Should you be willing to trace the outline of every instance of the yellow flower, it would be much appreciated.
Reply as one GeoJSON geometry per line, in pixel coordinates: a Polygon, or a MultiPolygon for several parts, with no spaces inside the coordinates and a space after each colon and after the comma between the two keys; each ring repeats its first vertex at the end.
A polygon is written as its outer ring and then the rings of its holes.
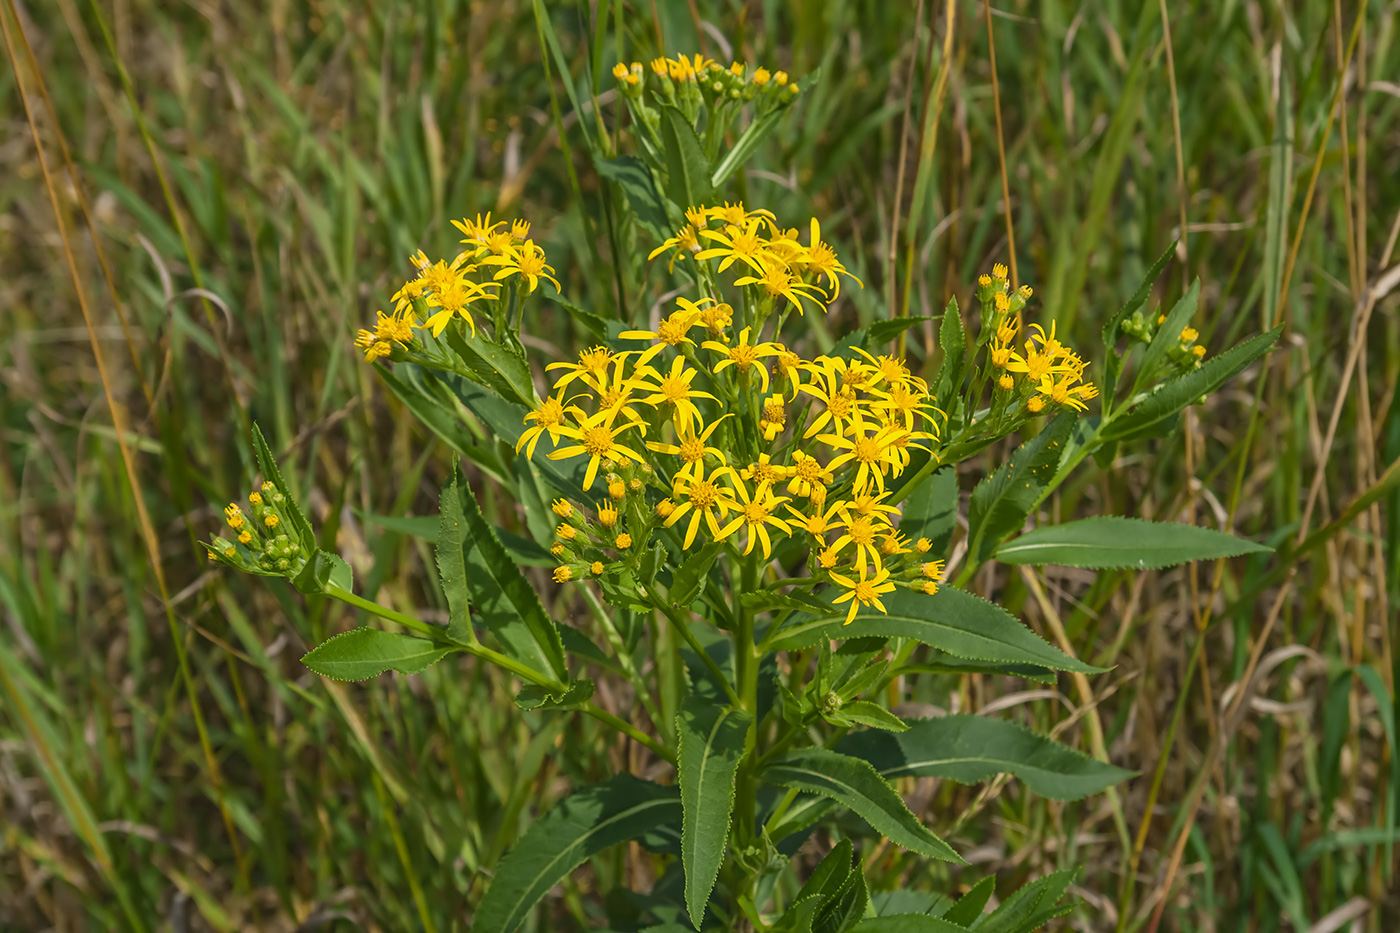
{"type": "Polygon", "coordinates": [[[767,84],[771,78],[771,74],[766,68],[760,67],[753,72],[751,77],[752,83],[758,86],[763,86],[767,84]]]}
{"type": "Polygon", "coordinates": [[[789,476],[789,468],[771,462],[769,454],[761,453],[758,461],[744,468],[740,474],[743,479],[763,484],[771,485],[789,476]]]}
{"type": "Polygon", "coordinates": [[[932,580],[928,580],[923,582],[919,588],[921,592],[927,595],[933,595],[937,593],[939,589],[939,586],[937,582],[932,580]]]}
{"type": "Polygon", "coordinates": [[[565,545],[561,542],[555,542],[550,549],[550,553],[557,559],[561,559],[564,557],[566,550],[565,545]]]}
{"type": "Polygon", "coordinates": [[[784,507],[794,516],[789,521],[791,525],[803,529],[820,542],[824,540],[824,536],[834,525],[833,519],[845,504],[843,501],[837,501],[823,512],[819,501],[814,499],[812,503],[812,514],[804,514],[789,504],[784,507]]]}
{"type": "Polygon", "coordinates": [[[857,570],[863,574],[868,563],[873,563],[877,568],[883,566],[882,557],[876,543],[879,536],[889,532],[891,527],[882,514],[859,514],[847,510],[841,514],[842,523],[841,527],[842,533],[832,545],[831,550],[838,555],[847,545],[852,545],[855,551],[854,560],[857,570]]]}
{"type": "Polygon", "coordinates": [[[615,501],[621,501],[626,496],[626,485],[620,481],[608,483],[607,491],[609,498],[615,501]]]}
{"type": "Polygon", "coordinates": [[[604,571],[604,564],[600,561],[594,561],[590,566],[590,572],[595,576],[601,576],[604,571]]]}
{"type": "Polygon", "coordinates": [[[683,465],[676,475],[677,480],[702,471],[706,454],[714,455],[721,464],[727,463],[724,452],[716,447],[707,446],[710,437],[723,419],[732,416],[727,414],[705,427],[697,418],[696,422],[702,429],[698,434],[689,423],[677,427],[678,443],[674,445],[660,442],[647,442],[648,449],[656,452],[680,457],[683,465]]]}
{"type": "Polygon", "coordinates": [[[245,520],[240,508],[236,503],[232,503],[225,508],[226,521],[230,528],[237,530],[243,527],[245,520]]]}
{"type": "Polygon", "coordinates": [[[412,322],[412,313],[386,315],[381,311],[377,311],[377,323],[374,331],[360,329],[355,344],[365,350],[366,362],[373,362],[377,359],[392,354],[394,342],[406,347],[413,342],[412,322]]]}
{"type": "Polygon", "coordinates": [[[881,555],[886,558],[902,554],[911,553],[911,549],[907,546],[907,541],[899,532],[892,532],[881,537],[879,547],[881,555]]]}
{"type": "Polygon", "coordinates": [[[464,218],[460,221],[454,220],[450,222],[465,236],[460,242],[474,248],[474,254],[478,255],[489,250],[494,246],[498,252],[502,246],[509,246],[509,236],[498,232],[497,228],[504,226],[504,221],[492,222],[489,210],[484,217],[479,213],[474,221],[464,218]]]}
{"type": "Polygon", "coordinates": [[[631,535],[626,533],[621,533],[615,540],[616,549],[623,550],[630,548],[633,542],[631,535]]]}
{"type": "Polygon", "coordinates": [[[701,322],[702,304],[712,302],[714,299],[704,298],[699,304],[681,296],[676,303],[681,307],[668,317],[659,321],[656,331],[624,331],[618,335],[624,339],[641,339],[657,341],[657,345],[645,353],[638,361],[638,365],[644,364],[664,346],[677,347],[683,343],[694,345],[694,341],[687,336],[689,331],[701,322]]]}
{"type": "Polygon", "coordinates": [[[598,411],[615,411],[624,415],[628,420],[639,424],[644,435],[647,430],[645,420],[639,411],[633,407],[633,392],[637,389],[634,380],[625,376],[626,353],[613,357],[611,376],[605,371],[600,375],[585,373],[581,378],[597,393],[598,411]]]}
{"type": "Polygon", "coordinates": [[[561,369],[569,371],[555,382],[554,389],[562,389],[575,379],[584,377],[587,384],[595,386],[606,377],[608,368],[617,356],[626,356],[626,353],[616,355],[605,346],[596,346],[580,351],[577,364],[560,361],[546,365],[546,372],[561,369]]]}
{"type": "Polygon", "coordinates": [[[824,501],[829,484],[833,482],[834,476],[832,471],[815,458],[800,450],[793,453],[794,464],[790,469],[791,478],[788,484],[787,491],[791,494],[811,498],[818,502],[824,501]]]}
{"type": "Polygon", "coordinates": [[[655,511],[658,517],[663,519],[667,518],[675,511],[676,505],[670,498],[664,498],[655,505],[655,511]]]}
{"type": "Polygon", "coordinates": [[[746,211],[742,201],[731,204],[726,201],[723,205],[707,208],[705,212],[710,219],[717,220],[727,225],[739,226],[750,218],[761,217],[773,220],[773,215],[769,211],[761,209],[753,211],[746,211]]]}
{"type": "Polygon", "coordinates": [[[555,568],[553,572],[553,576],[554,582],[561,584],[570,581],[574,575],[571,567],[567,565],[562,565],[555,568]]]}
{"type": "Polygon", "coordinates": [[[772,299],[783,297],[796,307],[800,314],[804,314],[805,310],[801,300],[805,298],[820,306],[825,306],[826,293],[818,286],[806,284],[797,279],[784,267],[775,263],[771,265],[759,274],[742,277],[735,280],[737,286],[754,285],[762,285],[767,295],[772,299]],[[808,292],[816,292],[820,298],[808,292]]]}
{"type": "Polygon", "coordinates": [[[270,513],[263,518],[264,524],[268,529],[274,529],[279,525],[280,520],[278,515],[270,513]]]}
{"type": "Polygon", "coordinates": [[[1043,410],[1045,406],[1045,400],[1043,396],[1035,395],[1027,400],[1026,404],[1027,410],[1033,414],[1037,414],[1043,410]]]}
{"type": "Polygon", "coordinates": [[[748,344],[751,328],[745,328],[740,332],[738,344],[730,346],[714,341],[704,341],[703,346],[726,357],[714,366],[713,371],[716,375],[731,365],[738,368],[741,376],[747,375],[750,368],[756,368],[761,378],[763,391],[767,393],[769,382],[769,375],[766,367],[760,362],[760,358],[777,355],[778,350],[772,343],[748,344]]]}
{"type": "Polygon", "coordinates": [[[801,384],[801,374],[804,364],[800,355],[784,346],[782,343],[774,342],[773,346],[779,351],[775,354],[776,369],[774,374],[782,381],[787,382],[792,391],[790,397],[795,399],[798,390],[801,384]]]}
{"type": "Polygon", "coordinates": [[[638,426],[637,422],[631,422],[619,428],[612,427],[618,411],[604,409],[581,421],[577,427],[565,424],[558,429],[560,433],[578,443],[557,449],[548,455],[550,459],[564,459],[582,454],[587,455],[589,460],[583,489],[590,489],[597,474],[600,461],[605,458],[618,459],[622,457],[637,461],[644,459],[638,452],[617,442],[618,435],[627,430],[638,426]]]}
{"type": "Polygon", "coordinates": [[[944,561],[940,560],[923,563],[920,568],[920,572],[923,577],[930,580],[936,580],[940,578],[943,572],[944,565],[944,561]]]}
{"type": "Polygon", "coordinates": [[[932,549],[932,541],[926,537],[920,537],[914,545],[916,553],[925,554],[932,549]]]}
{"type": "Polygon", "coordinates": [[[566,500],[560,499],[555,499],[552,504],[552,511],[559,516],[566,519],[572,516],[575,510],[574,506],[566,500]]]}
{"type": "Polygon", "coordinates": [[[614,506],[607,504],[598,507],[598,522],[605,528],[614,528],[617,524],[620,513],[614,506]]]}
{"type": "Polygon", "coordinates": [[[716,539],[723,539],[741,527],[747,528],[747,541],[743,554],[748,555],[753,550],[756,540],[762,543],[764,559],[771,558],[771,542],[768,525],[787,534],[789,530],[788,522],[771,514],[778,506],[788,501],[787,497],[774,497],[769,482],[760,482],[751,498],[745,483],[735,480],[734,489],[743,503],[735,503],[739,515],[717,533],[716,539]]]}
{"type": "Polygon", "coordinates": [[[872,495],[868,493],[861,493],[846,502],[843,512],[852,512],[858,515],[877,515],[881,520],[890,521],[886,516],[892,515],[896,517],[900,516],[900,510],[897,506],[885,504],[884,501],[891,493],[884,492],[877,495],[872,495]]]}
{"type": "Polygon", "coordinates": [[[619,61],[612,70],[613,77],[620,81],[625,80],[629,73],[627,65],[619,61]]]}
{"type": "Polygon", "coordinates": [[[559,395],[548,397],[535,409],[524,416],[523,421],[535,424],[523,431],[516,444],[516,454],[528,446],[526,453],[527,458],[533,458],[540,437],[547,432],[553,444],[558,447],[560,429],[566,422],[567,415],[572,414],[581,420],[585,416],[582,411],[573,406],[565,406],[562,391],[559,395]]]}
{"type": "Polygon", "coordinates": [[[827,466],[834,472],[847,463],[852,463],[857,469],[853,487],[859,491],[866,490],[871,483],[884,490],[884,474],[897,465],[897,460],[892,454],[892,442],[899,429],[890,427],[881,427],[873,431],[867,425],[855,425],[849,436],[829,434],[819,435],[818,440],[843,452],[834,457],[827,466]]]}
{"type": "Polygon", "coordinates": [[[1003,373],[998,380],[998,384],[1001,389],[1008,391],[1014,387],[1014,379],[1009,373],[1003,373]]]}
{"type": "Polygon", "coordinates": [[[565,541],[573,540],[577,534],[577,530],[574,526],[567,523],[560,523],[556,529],[556,534],[565,541]]]}
{"type": "Polygon", "coordinates": [[[701,313],[701,323],[705,325],[712,336],[722,336],[723,330],[731,325],[733,311],[732,306],[727,303],[720,303],[704,308],[701,313]]]}
{"type": "Polygon", "coordinates": [[[674,236],[667,239],[647,256],[649,262],[668,250],[674,250],[668,263],[668,272],[673,272],[676,261],[697,253],[701,250],[696,227],[690,224],[685,224],[674,236]]]}
{"type": "Polygon", "coordinates": [[[528,283],[524,290],[527,295],[535,291],[541,278],[547,279],[554,284],[556,290],[561,290],[561,286],[553,274],[555,269],[547,263],[543,249],[527,239],[520,245],[501,255],[490,256],[482,260],[482,264],[502,266],[494,276],[494,280],[500,281],[514,275],[518,275],[528,283]]]}
{"type": "Polygon", "coordinates": [[[686,367],[684,357],[676,357],[672,362],[671,370],[664,375],[649,365],[638,369],[631,384],[636,391],[648,393],[639,400],[655,407],[670,405],[673,410],[672,418],[678,429],[688,426],[692,420],[699,420],[701,416],[695,400],[702,398],[717,401],[713,395],[691,387],[698,371],[692,367],[686,367]]]}
{"type": "Polygon", "coordinates": [[[889,581],[890,573],[887,569],[877,566],[875,574],[868,578],[865,572],[865,568],[861,568],[859,579],[854,579],[835,573],[830,574],[833,580],[847,590],[832,601],[837,604],[850,600],[850,606],[845,621],[847,625],[851,623],[861,606],[873,606],[883,613],[888,613],[880,598],[882,594],[893,592],[896,588],[895,584],[889,581]]]}
{"type": "Polygon", "coordinates": [[[763,402],[759,424],[760,430],[765,440],[770,442],[782,432],[786,423],[786,410],[782,394],[768,396],[763,402]]]}
{"type": "Polygon", "coordinates": [[[727,517],[729,510],[739,508],[731,493],[720,486],[718,481],[725,476],[732,475],[733,471],[725,466],[717,466],[707,475],[702,467],[689,477],[678,477],[673,492],[675,499],[683,499],[665,520],[666,527],[671,527],[687,514],[691,514],[683,545],[687,550],[693,544],[702,516],[705,521],[715,541],[723,539],[715,512],[722,518],[727,517]]]}
{"type": "Polygon", "coordinates": [[[840,281],[837,274],[845,275],[855,280],[863,289],[863,283],[859,278],[848,272],[829,243],[821,240],[819,221],[813,216],[810,223],[810,240],[805,260],[806,269],[820,276],[825,276],[832,290],[830,299],[834,301],[839,295],[840,281]]]}
{"type": "Polygon", "coordinates": [[[760,275],[766,272],[770,259],[767,241],[759,231],[762,220],[756,217],[745,221],[743,227],[728,223],[722,231],[701,230],[702,237],[721,245],[705,249],[695,255],[698,261],[717,257],[721,259],[718,271],[723,272],[736,261],[742,261],[760,275]]]}

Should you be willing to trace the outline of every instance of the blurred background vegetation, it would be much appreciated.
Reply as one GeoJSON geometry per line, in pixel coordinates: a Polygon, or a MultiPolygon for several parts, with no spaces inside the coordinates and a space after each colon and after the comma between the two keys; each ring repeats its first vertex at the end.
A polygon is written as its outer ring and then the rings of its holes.
{"type": "MultiPolygon", "coordinates": [[[[1011,781],[980,789],[911,781],[911,805],[975,863],[963,870],[868,850],[867,868],[887,886],[952,891],[995,871],[1001,893],[1059,866],[1084,862],[1072,930],[1395,930],[1396,769],[1393,640],[1400,575],[1400,321],[1394,248],[1400,207],[1400,66],[1396,2],[999,2],[989,17],[976,1],[753,0],[355,3],[348,0],[0,0],[9,59],[0,76],[0,634],[0,929],[463,929],[502,851],[571,783],[647,766],[639,752],[578,715],[519,712],[505,676],[466,660],[351,687],[320,680],[297,662],[308,646],[357,622],[348,610],[210,570],[196,545],[254,477],[246,430],[257,419],[367,595],[434,617],[429,546],[396,517],[434,514],[449,452],[393,403],[349,342],[406,276],[410,251],[452,255],[458,236],[447,220],[488,210],[529,219],[577,305],[641,320],[664,285],[620,280],[616,252],[653,247],[613,228],[619,194],[590,165],[578,122],[617,128],[611,63],[693,50],[820,76],[732,192],[796,225],[813,214],[863,281],[825,322],[834,335],[876,317],[937,311],[1015,246],[1015,274],[1088,359],[1101,360],[1097,330],[1184,226],[1187,234],[1153,299],[1171,301],[1200,276],[1202,341],[1214,352],[1277,319],[1287,324],[1281,346],[1163,439],[1126,446],[1109,472],[1090,465],[1052,501],[1059,518],[1110,511],[1235,529],[1279,548],[1270,560],[1141,574],[1047,569],[978,579],[1035,629],[1113,673],[1040,691],[979,677],[935,677],[901,701],[946,710],[1001,710],[1143,775],[1115,792],[1070,805],[1032,798],[1011,781]],[[567,77],[547,54],[541,16],[556,34],[567,77]],[[1241,688],[1252,694],[1235,722],[1218,715],[1241,688]]],[[[630,927],[613,887],[650,885],[652,858],[634,847],[600,858],[548,898],[536,928],[630,927]]],[[[525,329],[540,358],[570,353],[584,337],[564,310],[541,300],[525,329]]],[[[600,683],[599,702],[627,716],[633,699],[600,683]]],[[[915,330],[908,346],[917,370],[930,344],[915,330]]],[[[497,521],[519,521],[497,497],[497,521]]]]}

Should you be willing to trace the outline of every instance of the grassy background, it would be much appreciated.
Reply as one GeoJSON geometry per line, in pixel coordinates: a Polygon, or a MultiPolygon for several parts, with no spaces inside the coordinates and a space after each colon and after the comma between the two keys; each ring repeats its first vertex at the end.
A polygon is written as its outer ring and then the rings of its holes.
{"type": "MultiPolygon", "coordinates": [[[[546,71],[535,10],[527,2],[277,0],[264,4],[130,0],[2,2],[10,63],[0,71],[0,608],[0,929],[461,929],[500,855],[539,811],[574,783],[649,764],[584,718],[516,711],[507,679],[468,661],[349,687],[320,681],[297,663],[306,646],[356,623],[351,613],[209,568],[194,544],[253,477],[245,426],[258,419],[370,597],[434,612],[427,544],[374,521],[373,515],[432,514],[448,454],[389,400],[348,342],[405,276],[410,251],[452,252],[450,219],[490,209],[531,219],[574,300],[603,314],[619,309],[606,219],[614,198],[589,165],[557,68],[546,71]],[[69,267],[71,257],[106,369],[104,385],[69,267]],[[60,134],[82,186],[65,176],[60,134]]],[[[943,2],[619,2],[596,43],[594,4],[547,5],[581,98],[609,91],[611,62],[698,47],[696,11],[706,51],[822,75],[735,192],[797,224],[814,212],[866,287],[832,310],[832,332],[890,313],[930,313],[1009,253],[994,105],[999,94],[1017,273],[1087,357],[1101,359],[1097,329],[1186,222],[1189,235],[1154,294],[1170,302],[1199,275],[1202,341],[1214,352],[1278,319],[1288,324],[1279,350],[1210,400],[1172,437],[1125,447],[1111,473],[1089,466],[1052,503],[1056,517],[1114,512],[1229,527],[1280,547],[1271,560],[1150,573],[1004,572],[977,582],[1046,636],[1113,673],[1039,692],[1018,683],[934,678],[904,701],[1002,712],[1144,774],[1108,795],[1071,805],[1033,799],[1015,784],[910,786],[916,808],[977,864],[960,872],[868,851],[869,871],[886,884],[952,891],[995,870],[1001,892],[1063,864],[1086,863],[1069,929],[1302,930],[1325,916],[1375,932],[1395,927],[1394,623],[1399,599],[1400,332],[1393,247],[1400,208],[1400,71],[1395,3],[1174,3],[1149,3],[1004,1],[994,12],[995,85],[982,6],[954,1],[951,28],[943,2]],[[1219,718],[1253,671],[1240,717],[1219,718]]],[[[597,926],[599,895],[622,883],[647,887],[652,864],[633,848],[598,860],[549,899],[539,929],[597,926]]],[[[541,360],[583,339],[563,312],[541,301],[527,329],[541,360]]],[[[622,311],[640,318],[663,284],[624,281],[622,311]]],[[[630,716],[633,698],[603,689],[598,702],[630,716]]]]}

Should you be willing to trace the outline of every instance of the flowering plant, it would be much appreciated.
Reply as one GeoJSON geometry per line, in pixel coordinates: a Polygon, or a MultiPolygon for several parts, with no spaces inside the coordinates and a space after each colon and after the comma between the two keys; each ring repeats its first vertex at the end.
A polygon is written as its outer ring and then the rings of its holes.
{"type": "MultiPolygon", "coordinates": [[[[917,678],[991,673],[1051,681],[1057,672],[1097,673],[965,587],[988,563],[1150,567],[1261,550],[1259,545],[1200,527],[1102,517],[1024,530],[1041,504],[1088,455],[1106,462],[1118,442],[1163,434],[1180,412],[1269,350],[1273,331],[1207,360],[1192,328],[1197,286],[1163,314],[1141,313],[1164,256],[1137,294],[1104,325],[1103,387],[1085,379],[1090,364],[1062,341],[1049,314],[1030,324],[1032,289],[1012,287],[1000,264],[976,283],[973,337],[954,299],[938,321],[941,362],[920,376],[900,349],[919,317],[878,321],[814,353],[810,316],[827,314],[844,289],[861,288],[813,217],[800,231],[768,211],[712,197],[799,93],[785,74],[683,58],[652,62],[651,97],[641,64],[614,69],[636,126],[643,158],[607,163],[641,232],[670,219],[652,252],[680,285],[648,325],[609,322],[564,302],[561,284],[526,222],[460,221],[463,249],[449,260],[414,255],[415,272],[356,342],[395,395],[475,469],[454,465],[442,494],[436,560],[449,618],[441,627],[356,596],[348,564],[322,548],[259,433],[254,437],[264,481],[249,503],[226,510],[234,538],[214,537],[209,556],[244,571],[289,578],[303,592],[338,598],[397,626],[359,628],[321,643],[303,659],[312,670],[341,680],[420,671],[450,654],[468,653],[518,676],[520,708],[588,714],[640,744],[660,767],[577,790],[534,824],[499,863],[475,915],[478,930],[513,930],[559,879],[608,846],[634,839],[659,855],[662,878],[636,909],[657,924],[687,920],[696,929],[957,931],[980,921],[991,884],[881,926],[853,845],[879,836],[913,854],[960,864],[959,854],[907,806],[896,782],[924,776],[971,782],[1009,771],[1045,795],[1068,800],[1103,790],[1129,773],[994,717],[901,717],[895,708],[917,678]],[[553,385],[539,393],[519,334],[526,304],[545,296],[568,308],[595,337],[572,359],[547,362],[553,385]],[[964,536],[957,535],[960,465],[1016,435],[1024,440],[971,490],[964,536]],[[631,686],[640,708],[627,720],[593,702],[595,677],[607,675],[631,686]],[[521,531],[503,534],[484,519],[471,481],[498,488],[521,531]],[[791,857],[817,829],[840,841],[804,879],[791,857]],[[521,566],[546,553],[557,590],[546,605],[521,566]],[[724,154],[723,131],[748,106],[752,120],[724,154]],[[667,657],[683,660],[684,682],[667,686],[667,657]],[[1130,358],[1135,381],[1120,392],[1130,358]],[[580,605],[587,620],[563,622],[580,605]]],[[[1058,872],[1006,898],[977,928],[1018,933],[1059,915],[1072,872],[1058,872]]]]}

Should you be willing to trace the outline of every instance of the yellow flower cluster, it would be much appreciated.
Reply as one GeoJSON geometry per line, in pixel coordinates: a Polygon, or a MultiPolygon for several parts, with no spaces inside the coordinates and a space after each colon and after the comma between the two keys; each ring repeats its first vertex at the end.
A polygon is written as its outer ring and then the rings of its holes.
{"type": "MultiPolygon", "coordinates": [[[[899,358],[856,350],[848,357],[824,355],[808,360],[775,340],[764,342],[752,327],[735,328],[731,307],[709,298],[679,298],[673,311],[650,331],[627,331],[621,338],[649,342],[646,349],[616,351],[599,345],[582,351],[576,362],[553,362],[546,369],[559,373],[550,396],[528,414],[516,449],[532,457],[543,436],[551,438],[550,460],[587,459],[582,488],[592,491],[601,477],[604,495],[589,513],[569,502],[555,503],[561,521],[553,551],[562,562],[554,574],[560,582],[602,575],[634,564],[654,533],[669,533],[683,550],[691,548],[703,530],[710,541],[733,541],[746,556],[758,549],[767,560],[785,540],[799,544],[782,555],[791,558],[806,549],[809,572],[842,588],[837,601],[850,601],[848,623],[862,605],[885,610],[879,598],[901,584],[923,592],[936,592],[941,565],[921,559],[931,545],[925,540],[912,545],[897,531],[898,509],[888,503],[888,483],[909,467],[914,449],[928,451],[939,434],[929,387],[899,358]]],[[[789,267],[811,248],[792,245],[735,249],[731,234],[708,257],[746,265],[755,272],[789,267]]],[[[727,205],[732,220],[756,227],[761,220],[727,205]]]]}
{"type": "Polygon", "coordinates": [[[771,303],[781,298],[803,314],[806,301],[825,308],[840,295],[840,276],[850,277],[863,286],[859,279],[846,270],[833,247],[822,239],[819,220],[811,218],[807,244],[802,243],[797,228],[783,228],[767,210],[747,211],[742,203],[726,204],[722,206],[688,208],[685,213],[687,223],[648,255],[651,260],[670,251],[668,270],[673,270],[677,260],[692,259],[697,263],[714,261],[701,272],[709,278],[733,268],[739,273],[732,284],[752,287],[771,303]]]}
{"type": "Polygon", "coordinates": [[[1010,397],[1019,397],[1030,414],[1039,414],[1049,405],[1087,410],[1086,401],[1097,396],[1098,390],[1092,383],[1082,382],[1086,362],[1056,338],[1054,321],[1048,334],[1038,323],[1029,325],[1030,335],[1023,345],[1024,352],[1018,352],[1014,345],[1020,329],[1020,312],[1032,294],[1030,286],[1022,286],[1014,292],[1009,291],[1005,265],[995,264],[992,275],[979,277],[979,296],[985,309],[991,309],[987,325],[994,331],[989,348],[991,364],[999,373],[996,384],[1003,401],[1010,397]]]}
{"type": "Polygon", "coordinates": [[[224,510],[225,521],[235,536],[235,542],[217,536],[206,546],[210,560],[221,559],[243,569],[266,574],[294,576],[305,565],[305,555],[301,546],[282,529],[293,527],[288,520],[285,497],[270,481],[248,495],[251,513],[245,513],[237,503],[230,503],[224,510]]]}
{"type": "Polygon", "coordinates": [[[497,300],[500,284],[514,277],[523,295],[534,292],[543,278],[560,287],[543,249],[529,238],[530,223],[522,220],[493,222],[490,213],[452,223],[463,235],[464,249],[451,260],[431,261],[421,249],[409,258],[418,273],[393,294],[394,312],[389,316],[380,311],[374,331],[360,329],[356,341],[369,363],[393,353],[396,345],[407,348],[414,344],[413,328],[430,329],[437,338],[453,319],[460,317],[475,335],[477,325],[470,308],[479,302],[497,300]],[[427,316],[419,322],[420,312],[427,316]]]}
{"type": "MultiPolygon", "coordinates": [[[[649,61],[649,68],[654,78],[660,81],[663,95],[673,95],[679,87],[696,86],[720,100],[748,100],[759,94],[779,94],[793,99],[801,92],[798,84],[790,79],[785,71],[770,72],[767,68],[759,67],[750,71],[743,63],[733,62],[728,68],[700,54],[689,56],[682,55],[672,59],[659,57],[649,61]]],[[[639,95],[644,85],[645,77],[642,62],[623,63],[619,61],[612,70],[613,77],[622,85],[625,94],[639,95]]]]}

